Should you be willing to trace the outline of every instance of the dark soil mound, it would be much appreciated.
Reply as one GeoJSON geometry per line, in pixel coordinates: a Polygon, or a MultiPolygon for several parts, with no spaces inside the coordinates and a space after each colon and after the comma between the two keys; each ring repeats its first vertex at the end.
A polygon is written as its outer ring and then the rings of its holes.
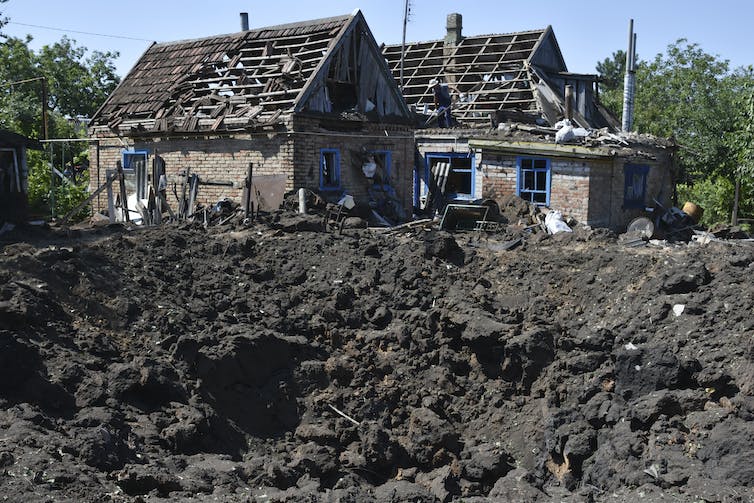
{"type": "Polygon", "coordinates": [[[18,237],[0,248],[0,493],[9,501],[379,501],[626,501],[748,501],[754,498],[754,320],[751,316],[754,254],[751,248],[723,244],[635,249],[621,247],[609,233],[579,233],[559,239],[525,235],[515,248],[498,244],[522,236],[511,231],[494,238],[420,230],[396,233],[351,229],[339,235],[304,226],[276,224],[224,230],[186,225],[129,231],[116,228],[66,235],[47,231],[18,237]]]}

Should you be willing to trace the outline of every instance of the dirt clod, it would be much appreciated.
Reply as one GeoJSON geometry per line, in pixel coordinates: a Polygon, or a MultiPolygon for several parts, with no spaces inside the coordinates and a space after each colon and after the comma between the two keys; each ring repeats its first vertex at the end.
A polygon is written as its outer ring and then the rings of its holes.
{"type": "Polygon", "coordinates": [[[274,215],[254,224],[212,228],[189,224],[130,230],[116,226],[69,234],[52,230],[4,234],[0,255],[0,493],[12,501],[356,501],[360,502],[453,501],[641,501],[746,501],[754,498],[754,324],[751,314],[753,252],[744,244],[711,243],[639,248],[624,247],[611,233],[579,231],[555,240],[518,223],[531,215],[514,201],[499,201],[501,220],[510,223],[500,234],[454,233],[408,227],[394,233],[365,229],[354,219],[342,232],[327,230],[317,216],[274,215]]]}

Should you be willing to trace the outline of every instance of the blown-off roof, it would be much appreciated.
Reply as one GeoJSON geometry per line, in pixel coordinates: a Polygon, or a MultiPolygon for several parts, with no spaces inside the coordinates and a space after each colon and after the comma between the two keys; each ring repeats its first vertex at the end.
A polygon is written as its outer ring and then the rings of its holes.
{"type": "MultiPolygon", "coordinates": [[[[365,37],[352,37],[348,28],[354,22],[362,23],[361,33],[369,31],[359,11],[351,15],[269,27],[220,36],[152,45],[96,114],[92,123],[121,129],[127,127],[157,131],[171,131],[236,130],[258,125],[270,124],[291,113],[302,110],[301,97],[316,94],[307,88],[318,74],[331,68],[323,62],[336,47],[345,46],[341,39],[345,37],[355,47],[365,37]]],[[[393,100],[408,112],[395,88],[393,100]]],[[[363,47],[374,47],[375,59],[379,60],[379,51],[373,41],[363,47]]],[[[385,113],[395,112],[396,104],[389,107],[385,113]]],[[[385,68],[386,80],[393,85],[385,68]]],[[[330,112],[326,103],[321,111],[330,112]]]]}
{"type": "MultiPolygon", "coordinates": [[[[409,105],[415,105],[421,110],[425,103],[432,107],[433,99],[429,81],[436,78],[454,87],[453,92],[461,99],[454,107],[454,116],[460,121],[466,123],[489,124],[489,114],[500,109],[539,112],[529,67],[537,50],[552,30],[549,28],[508,34],[484,35],[463,38],[458,45],[446,45],[445,40],[439,40],[407,44],[404,63],[404,96],[409,105]]],[[[384,46],[383,53],[396,80],[400,79],[401,45],[384,46]]],[[[557,49],[556,61],[563,62],[557,49]]]]}

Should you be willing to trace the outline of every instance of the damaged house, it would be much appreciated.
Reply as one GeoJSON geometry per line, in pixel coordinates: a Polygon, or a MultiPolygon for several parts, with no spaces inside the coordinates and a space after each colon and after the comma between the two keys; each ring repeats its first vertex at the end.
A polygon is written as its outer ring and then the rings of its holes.
{"type": "Polygon", "coordinates": [[[452,200],[501,199],[513,193],[534,204],[559,210],[585,224],[624,230],[626,225],[656,200],[668,205],[675,182],[674,156],[675,144],[645,135],[619,133],[619,124],[598,102],[598,76],[569,73],[552,28],[515,33],[463,37],[461,14],[450,14],[447,19],[445,39],[406,44],[401,71],[401,45],[383,46],[383,53],[397,82],[403,74],[402,88],[406,102],[420,115],[419,127],[415,133],[416,153],[414,184],[414,205],[422,206],[432,181],[440,173],[444,176],[445,198],[452,200]],[[452,125],[439,129],[432,88],[437,81],[448,88],[452,97],[452,125]],[[567,134],[556,139],[556,133],[565,128],[567,134]],[[562,120],[569,119],[570,129],[562,120]]]}
{"type": "MultiPolygon", "coordinates": [[[[169,192],[179,173],[187,169],[208,183],[200,190],[199,201],[210,204],[227,197],[240,202],[245,177],[251,164],[254,178],[277,177],[288,190],[304,186],[334,201],[346,193],[377,208],[392,201],[391,208],[411,206],[414,147],[412,117],[361,12],[357,10],[351,15],[248,30],[242,13],[242,32],[200,39],[152,44],[92,119],[89,135],[98,146],[90,153],[93,166],[99,155],[99,165],[113,168],[121,161],[129,193],[146,197],[148,174],[157,155],[165,162],[169,192]]],[[[92,190],[105,182],[104,172],[92,174],[92,190]]]]}

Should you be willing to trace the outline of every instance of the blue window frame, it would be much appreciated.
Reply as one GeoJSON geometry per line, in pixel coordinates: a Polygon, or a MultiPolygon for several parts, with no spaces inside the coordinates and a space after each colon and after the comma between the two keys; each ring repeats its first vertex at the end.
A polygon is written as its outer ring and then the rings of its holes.
{"type": "Polygon", "coordinates": [[[549,206],[550,202],[551,172],[549,159],[543,158],[517,157],[517,166],[516,194],[523,199],[539,206],[549,206]]]}
{"type": "Polygon", "coordinates": [[[319,186],[320,190],[340,190],[341,186],[340,169],[340,153],[338,149],[320,149],[320,179],[319,186]]]}
{"type": "Polygon", "coordinates": [[[126,185],[128,190],[133,190],[139,199],[143,199],[147,197],[148,178],[148,152],[145,150],[124,150],[122,153],[122,166],[124,171],[127,175],[126,185]]]}
{"type": "MultiPolygon", "coordinates": [[[[474,174],[475,158],[474,153],[427,153],[425,160],[425,180],[429,181],[431,169],[436,165],[440,163],[446,163],[450,164],[450,172],[447,179],[445,189],[446,197],[453,199],[460,199],[469,200],[474,199],[475,189],[475,178],[474,174]]],[[[424,191],[426,194],[426,186],[424,191]]]]}
{"type": "Polygon", "coordinates": [[[626,164],[624,167],[625,182],[624,189],[624,208],[645,208],[647,181],[649,170],[649,166],[645,165],[626,164]]]}
{"type": "Polygon", "coordinates": [[[134,170],[138,162],[143,160],[144,167],[146,164],[148,153],[146,150],[123,150],[122,153],[122,166],[124,170],[134,170]]]}

